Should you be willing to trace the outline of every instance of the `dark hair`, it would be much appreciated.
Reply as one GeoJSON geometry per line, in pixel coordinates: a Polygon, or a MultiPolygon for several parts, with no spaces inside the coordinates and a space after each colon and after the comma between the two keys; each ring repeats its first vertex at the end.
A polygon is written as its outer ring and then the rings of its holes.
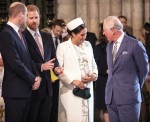
{"type": "Polygon", "coordinates": [[[145,29],[150,32],[150,23],[146,22],[144,25],[144,29],[145,29]]]}
{"type": "Polygon", "coordinates": [[[62,19],[56,19],[56,20],[52,22],[52,26],[54,26],[55,28],[56,25],[61,27],[65,27],[66,25],[64,20],[62,19]]]}
{"type": "Polygon", "coordinates": [[[85,24],[83,24],[77,27],[73,30],[71,32],[68,28],[67,31],[69,35],[72,35],[72,33],[77,34],[81,32],[81,29],[82,31],[85,27],[85,24]]]}
{"type": "Polygon", "coordinates": [[[118,19],[123,18],[127,21],[127,18],[125,16],[121,15],[117,17],[120,18],[118,19]]]}

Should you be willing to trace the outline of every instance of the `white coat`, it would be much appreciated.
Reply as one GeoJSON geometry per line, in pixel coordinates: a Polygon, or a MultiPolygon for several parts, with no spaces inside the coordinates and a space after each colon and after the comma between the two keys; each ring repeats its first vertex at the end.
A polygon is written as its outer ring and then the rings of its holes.
{"type": "MultiPolygon", "coordinates": [[[[60,83],[59,103],[59,107],[58,120],[60,122],[82,122],[82,98],[74,96],[72,92],[73,88],[75,87],[72,83],[73,80],[81,80],[81,73],[79,65],[78,58],[79,58],[70,38],[69,40],[58,45],[57,50],[57,58],[60,65],[63,69],[64,71],[65,77],[64,77],[60,75],[59,77],[61,82],[60,83]]],[[[93,52],[91,45],[88,41],[84,41],[82,44],[84,49],[87,54],[88,58],[88,62],[89,68],[91,74],[94,73],[97,75],[98,73],[97,66],[94,59],[93,52]]],[[[94,110],[93,88],[93,82],[89,82],[86,86],[90,88],[91,97],[88,99],[89,121],[87,122],[93,122],[94,110]]]]}

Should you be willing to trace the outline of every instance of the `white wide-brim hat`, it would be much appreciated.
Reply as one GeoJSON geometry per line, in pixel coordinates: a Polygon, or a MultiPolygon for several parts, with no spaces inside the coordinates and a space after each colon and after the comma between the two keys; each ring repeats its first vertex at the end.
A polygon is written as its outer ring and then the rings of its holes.
{"type": "Polygon", "coordinates": [[[79,18],[77,18],[71,21],[66,25],[69,30],[71,31],[78,27],[79,26],[85,23],[83,21],[80,16],[79,18]]]}

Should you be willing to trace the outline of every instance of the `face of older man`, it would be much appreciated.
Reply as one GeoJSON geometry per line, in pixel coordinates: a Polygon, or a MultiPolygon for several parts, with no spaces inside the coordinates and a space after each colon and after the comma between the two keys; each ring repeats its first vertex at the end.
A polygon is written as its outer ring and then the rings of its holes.
{"type": "Polygon", "coordinates": [[[107,28],[105,23],[104,22],[103,29],[103,36],[104,34],[109,42],[113,41],[113,37],[114,33],[113,29],[109,29],[107,28]]]}

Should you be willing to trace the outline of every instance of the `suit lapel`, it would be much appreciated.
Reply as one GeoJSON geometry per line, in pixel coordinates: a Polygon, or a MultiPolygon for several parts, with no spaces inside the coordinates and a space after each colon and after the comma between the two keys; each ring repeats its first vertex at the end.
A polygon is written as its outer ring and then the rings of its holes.
{"type": "Polygon", "coordinates": [[[11,31],[13,33],[12,36],[14,36],[14,40],[16,37],[16,42],[20,44],[21,48],[22,47],[26,53],[28,53],[28,49],[25,49],[28,48],[26,43],[26,39],[25,39],[23,34],[22,33],[22,37],[24,41],[24,43],[26,47],[25,48],[23,44],[22,41],[19,36],[16,32],[11,26],[7,25],[7,26],[11,31]]]}
{"type": "MultiPolygon", "coordinates": [[[[21,46],[23,48],[25,48],[23,45],[19,36],[16,32],[11,26],[7,25],[7,27],[11,30],[13,34],[11,35],[16,36],[14,37],[18,40],[16,40],[18,44],[19,42],[21,46]]],[[[24,37],[23,38],[25,41],[24,37]]],[[[26,46],[26,41],[25,44],[26,46]]]]}
{"type": "MultiPolygon", "coordinates": [[[[29,31],[26,29],[25,32],[27,34],[25,34],[28,41],[28,43],[32,44],[33,47],[35,47],[35,51],[36,50],[38,55],[43,59],[37,44],[35,40],[29,31]]],[[[44,47],[43,46],[43,48],[44,48],[44,47]]]]}
{"type": "Polygon", "coordinates": [[[109,68],[110,66],[112,68],[113,63],[112,65],[112,54],[113,46],[113,42],[109,42],[111,43],[108,43],[107,50],[107,60],[109,66],[110,64],[109,68]]]}
{"type": "Polygon", "coordinates": [[[73,59],[72,60],[77,62],[80,63],[78,61],[79,57],[77,53],[78,53],[75,48],[71,40],[71,37],[68,41],[68,46],[69,50],[67,51],[73,52],[70,54],[74,56],[71,56],[75,58],[73,59]]]}
{"type": "Polygon", "coordinates": [[[125,35],[124,37],[119,48],[118,52],[117,52],[114,64],[114,67],[117,67],[118,66],[120,62],[117,62],[117,61],[119,57],[125,49],[126,48],[126,44],[127,40],[125,35]]]}
{"type": "MultiPolygon", "coordinates": [[[[46,54],[47,49],[48,50],[47,48],[51,48],[47,46],[46,43],[46,39],[44,37],[43,33],[40,31],[41,36],[43,45],[44,55],[44,59],[43,59],[44,61],[46,54]]],[[[40,52],[40,54],[41,54],[41,53],[40,52]]],[[[42,55],[41,56],[42,58],[42,55]]]]}

